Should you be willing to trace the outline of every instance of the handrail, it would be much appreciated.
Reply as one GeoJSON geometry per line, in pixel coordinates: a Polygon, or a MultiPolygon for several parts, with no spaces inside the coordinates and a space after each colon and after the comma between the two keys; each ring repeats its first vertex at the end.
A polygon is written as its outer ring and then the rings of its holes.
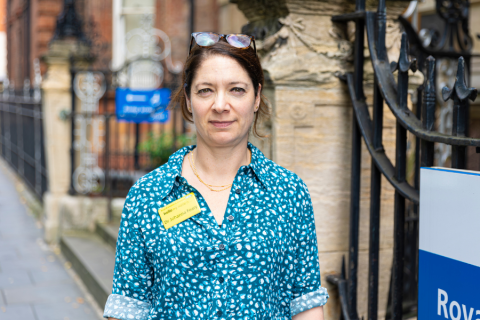
{"type": "Polygon", "coordinates": [[[431,55],[437,58],[458,58],[461,56],[468,58],[471,57],[480,57],[480,54],[473,54],[468,51],[464,51],[460,52],[444,50],[433,50],[429,48],[424,46],[421,40],[418,35],[415,31],[410,23],[403,16],[399,16],[398,19],[402,26],[405,30],[409,38],[409,42],[414,45],[419,47],[420,49],[426,56],[431,55]]]}
{"type": "Polygon", "coordinates": [[[395,177],[395,169],[389,158],[387,156],[384,149],[375,149],[373,145],[373,125],[369,113],[367,104],[363,101],[358,100],[355,96],[353,76],[351,73],[346,74],[346,79],[350,95],[358,124],[368,150],[378,168],[387,179],[393,187],[401,193],[405,197],[416,204],[419,204],[419,192],[412,187],[408,182],[399,182],[395,177]]]}
{"type": "Polygon", "coordinates": [[[377,57],[375,38],[375,12],[366,12],[366,21],[367,39],[372,63],[379,85],[382,95],[391,111],[402,126],[417,137],[426,141],[444,143],[444,144],[460,146],[471,146],[480,147],[480,139],[447,135],[442,133],[425,130],[421,122],[414,113],[407,109],[402,109],[398,106],[398,102],[396,83],[391,72],[391,67],[387,60],[381,60],[377,57]]]}

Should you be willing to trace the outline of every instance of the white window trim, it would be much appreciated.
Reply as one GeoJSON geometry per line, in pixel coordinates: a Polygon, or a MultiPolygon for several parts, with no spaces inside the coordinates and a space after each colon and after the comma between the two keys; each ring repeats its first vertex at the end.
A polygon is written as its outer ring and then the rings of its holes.
{"type": "Polygon", "coordinates": [[[111,66],[113,70],[117,70],[125,63],[126,53],[126,49],[125,38],[126,32],[125,15],[134,14],[150,14],[154,15],[156,8],[151,6],[145,7],[123,7],[123,0],[113,0],[112,3],[113,8],[112,25],[112,64],[111,66]]]}

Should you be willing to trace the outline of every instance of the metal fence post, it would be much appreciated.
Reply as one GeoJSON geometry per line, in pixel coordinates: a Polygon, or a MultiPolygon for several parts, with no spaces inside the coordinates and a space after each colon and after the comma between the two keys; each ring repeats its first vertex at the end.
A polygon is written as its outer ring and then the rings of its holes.
{"type": "MultiPolygon", "coordinates": [[[[351,319],[358,319],[357,310],[357,284],[359,232],[360,198],[361,151],[361,135],[359,127],[356,120],[355,111],[352,109],[352,140],[351,171],[351,188],[350,217],[348,278],[347,297],[348,312],[351,319]]],[[[354,52],[355,56],[354,60],[355,70],[354,74],[355,84],[355,91],[357,99],[364,100],[365,96],[363,90],[364,40],[364,20],[357,20],[355,33],[356,39],[354,52]]],[[[356,12],[365,11],[365,0],[356,0],[356,12]]]]}
{"type": "Polygon", "coordinates": [[[42,194],[42,180],[41,163],[42,143],[41,138],[42,140],[41,127],[41,113],[40,108],[37,104],[34,108],[34,136],[35,141],[34,146],[34,150],[35,172],[35,189],[38,194],[42,194]]]}
{"type": "MultiPolygon", "coordinates": [[[[371,163],[371,173],[370,214],[370,228],[369,247],[368,278],[368,320],[376,320],[378,317],[378,296],[379,274],[380,215],[381,197],[381,172],[372,158],[371,163]]],[[[378,79],[374,78],[373,125],[373,149],[378,150],[383,150],[383,107],[384,101],[379,88],[378,79]]],[[[386,56],[385,40],[386,24],[386,10],[385,1],[379,1],[376,18],[377,22],[376,36],[377,48],[377,53],[380,59],[384,60],[386,56]]]]}
{"type": "MultiPolygon", "coordinates": [[[[104,163],[105,173],[105,190],[107,198],[107,221],[110,222],[112,221],[112,210],[111,206],[112,196],[112,192],[110,182],[109,170],[110,170],[110,132],[110,118],[111,118],[109,113],[105,112],[105,155],[104,159],[105,165],[104,163]]],[[[107,97],[105,97],[105,100],[106,102],[107,97]]],[[[105,102],[105,106],[107,103],[105,102]]]]}
{"type": "MultiPolygon", "coordinates": [[[[421,114],[421,118],[424,129],[431,131],[434,129],[436,103],[435,80],[435,59],[430,55],[426,60],[426,75],[423,96],[423,100],[421,114]]],[[[433,166],[434,160],[434,144],[433,142],[421,139],[421,167],[428,167],[433,166]]]]}
{"type": "MultiPolygon", "coordinates": [[[[477,95],[477,89],[473,88],[468,88],[465,82],[465,62],[463,57],[460,57],[458,61],[458,65],[454,87],[451,90],[446,87],[442,89],[443,99],[446,101],[452,98],[454,102],[452,136],[465,137],[466,130],[468,99],[474,101],[477,95]]],[[[466,166],[466,146],[454,145],[452,147],[452,168],[464,169],[466,166]]]]}
{"type": "Polygon", "coordinates": [[[70,115],[71,127],[71,135],[70,158],[70,163],[71,167],[70,174],[70,185],[68,193],[72,195],[75,194],[74,182],[75,160],[75,150],[74,146],[75,142],[75,125],[76,113],[75,115],[76,109],[76,98],[74,90],[74,81],[76,73],[73,67],[74,65],[74,61],[73,57],[69,57],[71,69],[70,70],[71,82],[70,86],[71,102],[71,111],[70,115]]]}

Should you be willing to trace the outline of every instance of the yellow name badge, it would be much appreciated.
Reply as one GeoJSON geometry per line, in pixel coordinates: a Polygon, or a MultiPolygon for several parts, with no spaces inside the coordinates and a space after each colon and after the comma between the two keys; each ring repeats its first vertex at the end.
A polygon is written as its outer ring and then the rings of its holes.
{"type": "Polygon", "coordinates": [[[158,211],[165,228],[168,229],[201,212],[201,210],[196,198],[193,192],[192,192],[160,209],[158,211]]]}

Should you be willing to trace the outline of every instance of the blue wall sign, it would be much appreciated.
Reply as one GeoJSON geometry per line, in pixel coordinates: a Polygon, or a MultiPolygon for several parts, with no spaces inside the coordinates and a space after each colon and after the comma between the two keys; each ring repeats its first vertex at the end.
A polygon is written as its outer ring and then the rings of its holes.
{"type": "Polygon", "coordinates": [[[151,90],[135,90],[127,88],[116,88],[116,112],[117,120],[122,121],[139,123],[144,122],[155,122],[164,123],[169,120],[169,110],[166,109],[170,101],[171,93],[170,89],[166,88],[151,90]]]}
{"type": "Polygon", "coordinates": [[[420,193],[419,280],[418,303],[418,320],[452,319],[457,320],[480,320],[480,315],[480,213],[479,205],[480,193],[480,173],[462,170],[437,168],[421,168],[420,185],[420,193]]]}

